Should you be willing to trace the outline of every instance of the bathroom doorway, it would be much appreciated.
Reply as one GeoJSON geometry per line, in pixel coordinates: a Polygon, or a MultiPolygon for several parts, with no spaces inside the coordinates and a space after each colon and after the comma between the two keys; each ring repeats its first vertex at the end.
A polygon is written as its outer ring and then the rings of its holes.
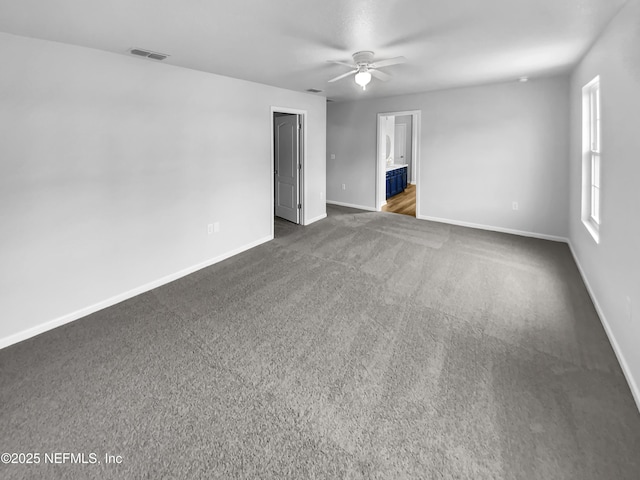
{"type": "Polygon", "coordinates": [[[378,113],[376,196],[376,206],[378,211],[386,211],[419,217],[419,169],[421,110],[378,113]]]}

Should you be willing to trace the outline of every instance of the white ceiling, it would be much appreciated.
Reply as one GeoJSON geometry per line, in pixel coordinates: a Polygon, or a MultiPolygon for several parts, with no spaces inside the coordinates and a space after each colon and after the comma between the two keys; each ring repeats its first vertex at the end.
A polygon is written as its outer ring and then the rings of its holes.
{"type": "Polygon", "coordinates": [[[315,87],[330,99],[341,100],[394,95],[514,79],[526,75],[534,78],[568,70],[580,57],[626,0],[241,0],[0,0],[0,31],[105,50],[126,55],[131,46],[172,55],[164,63],[210,72],[300,91],[315,87]],[[408,63],[382,69],[394,76],[387,84],[374,79],[365,93],[355,84],[352,77],[329,85],[326,80],[348,71],[348,67],[326,63],[329,59],[349,61],[352,53],[359,50],[373,50],[377,59],[405,55],[408,63]]]}

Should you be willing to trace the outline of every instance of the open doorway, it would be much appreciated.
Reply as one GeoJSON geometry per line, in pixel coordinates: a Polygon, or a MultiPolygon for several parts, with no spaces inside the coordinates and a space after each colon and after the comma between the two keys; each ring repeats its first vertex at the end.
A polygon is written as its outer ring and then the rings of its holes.
{"type": "Polygon", "coordinates": [[[419,213],[419,188],[418,181],[419,177],[420,133],[421,110],[378,113],[376,196],[376,206],[378,211],[386,211],[418,217],[419,213]]]}
{"type": "Polygon", "coordinates": [[[303,195],[303,169],[305,153],[305,141],[304,128],[306,112],[283,108],[272,107],[271,112],[272,138],[272,157],[273,185],[272,189],[273,209],[274,216],[296,224],[304,224],[303,195]]]}

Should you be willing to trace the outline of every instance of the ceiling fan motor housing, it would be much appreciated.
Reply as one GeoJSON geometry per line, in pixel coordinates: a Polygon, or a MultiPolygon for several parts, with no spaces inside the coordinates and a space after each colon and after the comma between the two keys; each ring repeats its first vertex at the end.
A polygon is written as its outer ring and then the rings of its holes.
{"type": "Polygon", "coordinates": [[[353,54],[353,59],[355,64],[359,66],[367,65],[373,63],[374,52],[370,51],[360,51],[353,54]]]}

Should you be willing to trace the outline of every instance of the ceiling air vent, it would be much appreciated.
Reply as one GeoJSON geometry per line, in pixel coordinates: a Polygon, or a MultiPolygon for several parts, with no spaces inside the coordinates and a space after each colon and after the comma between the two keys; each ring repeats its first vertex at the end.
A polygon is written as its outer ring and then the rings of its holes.
{"type": "Polygon", "coordinates": [[[308,89],[305,91],[312,93],[320,93],[323,91],[318,89],[312,88],[309,89],[308,89]]]}
{"type": "Polygon", "coordinates": [[[130,53],[134,55],[145,57],[155,60],[161,60],[159,61],[166,59],[169,55],[151,51],[140,49],[134,48],[130,50],[130,53]]]}

